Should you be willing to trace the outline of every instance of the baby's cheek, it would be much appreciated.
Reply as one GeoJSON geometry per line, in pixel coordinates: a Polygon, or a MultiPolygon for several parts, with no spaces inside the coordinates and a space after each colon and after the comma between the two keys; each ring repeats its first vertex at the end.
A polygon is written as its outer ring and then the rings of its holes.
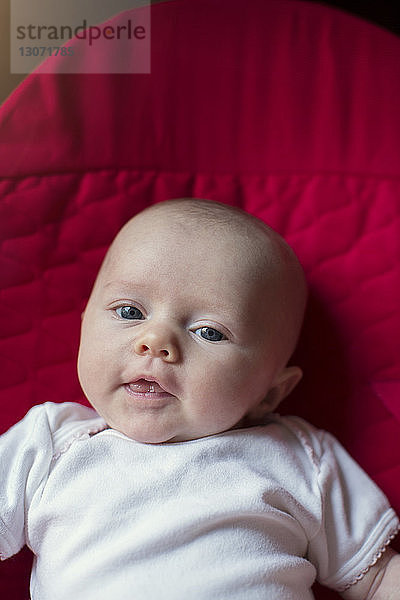
{"type": "Polygon", "coordinates": [[[98,377],[102,378],[105,369],[107,364],[107,350],[104,346],[103,342],[97,343],[95,338],[83,339],[80,346],[78,362],[78,372],[82,384],[93,384],[98,377]]]}

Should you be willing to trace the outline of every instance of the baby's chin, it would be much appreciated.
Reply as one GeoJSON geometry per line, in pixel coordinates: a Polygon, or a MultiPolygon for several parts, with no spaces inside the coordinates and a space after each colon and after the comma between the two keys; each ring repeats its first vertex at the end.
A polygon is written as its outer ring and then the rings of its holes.
{"type": "Polygon", "coordinates": [[[159,432],[152,429],[151,431],[135,430],[135,431],[113,427],[111,428],[118,431],[127,437],[139,443],[156,445],[159,444],[165,444],[182,443],[200,439],[223,433],[228,430],[197,433],[190,433],[172,434],[165,432],[159,432]]]}
{"type": "Polygon", "coordinates": [[[121,433],[130,439],[139,443],[158,445],[156,444],[171,443],[181,441],[187,441],[188,437],[184,435],[180,435],[175,432],[169,431],[165,429],[160,429],[154,426],[144,427],[131,426],[133,427],[120,426],[109,421],[108,426],[121,433]]]}
{"type": "Polygon", "coordinates": [[[117,431],[136,442],[146,444],[161,444],[186,442],[222,434],[228,431],[237,429],[251,427],[260,423],[254,422],[250,416],[245,416],[236,424],[219,423],[214,423],[208,427],[204,423],[199,425],[190,427],[183,423],[180,429],[175,418],[157,419],[153,414],[143,415],[139,416],[136,414],[130,423],[126,416],[122,419],[116,419],[109,415],[101,415],[111,429],[117,431]]]}

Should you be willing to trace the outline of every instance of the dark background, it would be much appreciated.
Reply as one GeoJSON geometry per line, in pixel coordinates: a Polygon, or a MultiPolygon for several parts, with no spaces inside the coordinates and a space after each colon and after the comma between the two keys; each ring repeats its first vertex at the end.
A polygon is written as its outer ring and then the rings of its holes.
{"type": "Polygon", "coordinates": [[[319,4],[331,5],[363,18],[385,28],[400,36],[400,3],[395,0],[391,2],[383,1],[364,1],[354,2],[343,0],[334,1],[319,2],[319,4]]]}

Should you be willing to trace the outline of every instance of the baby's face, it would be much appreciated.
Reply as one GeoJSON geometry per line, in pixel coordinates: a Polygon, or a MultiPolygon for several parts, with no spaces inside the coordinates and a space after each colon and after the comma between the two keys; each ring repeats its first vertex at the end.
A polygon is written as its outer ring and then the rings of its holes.
{"type": "Polygon", "coordinates": [[[264,278],[259,277],[243,247],[239,252],[230,234],[216,233],[212,228],[184,226],[169,221],[161,214],[141,215],[131,222],[127,233],[120,237],[100,273],[84,315],[78,367],[81,384],[88,399],[109,426],[140,442],[154,443],[195,439],[227,430],[235,426],[248,412],[262,401],[280,371],[277,348],[278,338],[274,329],[275,298],[264,278]]]}

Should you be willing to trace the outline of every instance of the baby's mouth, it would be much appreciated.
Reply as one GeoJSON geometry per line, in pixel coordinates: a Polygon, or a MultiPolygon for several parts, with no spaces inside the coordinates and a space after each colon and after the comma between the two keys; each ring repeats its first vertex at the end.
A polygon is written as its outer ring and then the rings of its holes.
{"type": "Polygon", "coordinates": [[[155,381],[148,381],[144,379],[140,379],[126,385],[132,392],[142,394],[161,394],[168,393],[155,381]]]}
{"type": "Polygon", "coordinates": [[[144,378],[140,378],[124,385],[126,393],[131,397],[134,402],[144,403],[144,407],[159,407],[160,403],[163,405],[167,402],[169,402],[174,399],[174,395],[163,387],[156,381],[144,378]]]}

